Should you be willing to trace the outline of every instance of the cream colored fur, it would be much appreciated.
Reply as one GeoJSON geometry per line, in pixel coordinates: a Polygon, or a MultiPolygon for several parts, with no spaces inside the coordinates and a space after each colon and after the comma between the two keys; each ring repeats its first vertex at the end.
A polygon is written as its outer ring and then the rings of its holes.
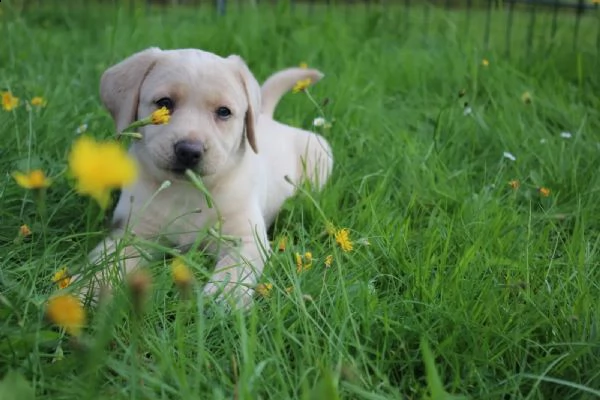
{"type": "MultiPolygon", "coordinates": [[[[113,216],[114,231],[90,254],[91,263],[117,265],[121,276],[140,266],[142,259],[153,255],[138,246],[127,245],[115,252],[126,232],[131,232],[140,238],[151,241],[160,241],[176,248],[189,249],[197,240],[198,236],[217,223],[219,213],[222,218],[222,234],[240,239],[236,247],[229,242],[201,241],[218,257],[215,269],[204,291],[207,295],[219,295],[220,300],[229,296],[238,307],[251,304],[254,288],[270,252],[267,231],[285,201],[295,193],[294,186],[285,180],[286,176],[298,185],[306,178],[319,190],[327,182],[333,167],[331,148],[324,138],[311,132],[283,124],[273,119],[273,113],[279,100],[298,80],[310,78],[314,83],[323,77],[319,70],[292,68],[275,73],[260,86],[242,59],[238,56],[222,57],[196,49],[166,50],[151,48],[133,55],[108,69],[102,76],[100,87],[102,101],[111,114],[119,131],[135,120],[147,116],[157,108],[156,101],[164,97],[172,98],[175,105],[170,124],[142,127],[143,139],[133,143],[129,151],[141,167],[139,177],[132,186],[123,188],[113,216]],[[215,203],[210,209],[204,195],[183,175],[170,170],[174,157],[174,143],[183,139],[202,143],[204,150],[201,161],[194,171],[202,180],[215,203]],[[226,121],[217,117],[214,110],[226,105],[233,113],[226,121]]],[[[95,283],[108,281],[103,270],[92,279],[95,283]]]]}

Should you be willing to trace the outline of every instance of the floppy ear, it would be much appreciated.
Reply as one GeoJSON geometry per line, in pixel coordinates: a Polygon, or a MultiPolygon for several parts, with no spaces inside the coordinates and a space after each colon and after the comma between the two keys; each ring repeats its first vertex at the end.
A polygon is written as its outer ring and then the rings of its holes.
{"type": "Polygon", "coordinates": [[[256,136],[255,132],[261,105],[260,87],[256,79],[242,58],[236,55],[232,55],[227,58],[236,63],[247,99],[248,106],[245,117],[245,130],[248,142],[255,153],[259,153],[256,142],[256,136]]]}
{"type": "Polygon", "coordinates": [[[143,81],[156,62],[161,51],[159,48],[152,47],[137,53],[109,68],[103,73],[100,83],[100,96],[103,103],[114,119],[117,131],[121,131],[137,119],[137,111],[139,99],[139,90],[143,81]]]}

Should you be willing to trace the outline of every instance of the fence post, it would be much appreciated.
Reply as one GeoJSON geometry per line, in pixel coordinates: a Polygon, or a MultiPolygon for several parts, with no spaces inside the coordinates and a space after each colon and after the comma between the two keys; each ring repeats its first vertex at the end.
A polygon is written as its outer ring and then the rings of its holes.
{"type": "Polygon", "coordinates": [[[551,29],[551,44],[553,44],[556,35],[557,29],[557,25],[558,13],[560,4],[558,0],[555,0],[553,4],[553,13],[551,29]]]}
{"type": "Polygon", "coordinates": [[[506,57],[510,59],[511,41],[511,36],[513,23],[514,7],[514,0],[512,0],[509,4],[506,34],[505,41],[506,39],[506,57]]]}
{"type": "Polygon", "coordinates": [[[527,44],[525,57],[526,56],[531,53],[533,45],[535,25],[536,21],[536,4],[535,2],[531,2],[530,7],[530,19],[527,34],[527,44]]]}
{"type": "Polygon", "coordinates": [[[574,30],[573,43],[573,49],[577,51],[578,43],[579,30],[580,26],[581,18],[585,8],[584,0],[579,0],[577,6],[576,14],[576,18],[574,30]]]}
{"type": "Polygon", "coordinates": [[[467,0],[467,12],[465,26],[465,34],[467,37],[470,31],[471,18],[472,4],[472,0],[467,0]]]}
{"type": "Polygon", "coordinates": [[[226,11],[226,0],[216,0],[217,13],[222,16],[225,15],[226,11]]]}
{"type": "Polygon", "coordinates": [[[486,52],[489,48],[489,44],[491,25],[492,4],[492,0],[488,0],[487,3],[488,3],[486,19],[485,33],[484,36],[484,49],[486,52]]]}

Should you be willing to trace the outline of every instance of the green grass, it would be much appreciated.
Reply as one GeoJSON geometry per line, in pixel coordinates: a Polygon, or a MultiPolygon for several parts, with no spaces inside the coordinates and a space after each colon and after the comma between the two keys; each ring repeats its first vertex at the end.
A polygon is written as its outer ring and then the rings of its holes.
{"type": "MultiPolygon", "coordinates": [[[[476,399],[590,399],[600,397],[600,267],[600,173],[600,80],[597,42],[598,14],[584,16],[577,48],[572,48],[573,16],[561,15],[556,36],[550,37],[551,15],[537,15],[532,47],[527,47],[528,14],[516,14],[511,39],[511,58],[506,58],[505,12],[493,11],[489,50],[482,47],[486,12],[453,11],[393,8],[318,8],[309,16],[300,6],[291,14],[285,6],[232,12],[218,19],[213,12],[181,8],[117,9],[105,5],[34,7],[19,15],[3,0],[0,21],[0,86],[24,100],[40,94],[49,101],[45,109],[1,111],[0,169],[0,377],[0,399],[25,398],[28,386],[41,399],[263,398],[347,399],[422,398],[430,391],[433,399],[447,398],[443,391],[476,399]],[[325,134],[333,146],[336,162],[333,178],[322,193],[302,194],[287,202],[271,232],[272,238],[290,237],[287,251],[274,254],[261,281],[274,284],[270,298],[258,298],[250,312],[228,314],[197,294],[183,302],[174,287],[165,260],[151,266],[154,287],[141,319],[133,316],[126,292],[118,293],[112,306],[89,311],[90,322],[81,343],[71,340],[44,319],[44,302],[57,290],[50,278],[64,264],[75,270],[105,230],[98,206],[75,193],[66,173],[66,158],[77,127],[85,122],[95,137],[110,138],[113,124],[98,98],[98,79],[106,67],[151,44],[165,48],[196,47],[222,54],[241,54],[260,80],[277,70],[304,61],[324,71],[327,77],[310,91],[334,124],[325,134]],[[33,194],[17,186],[10,174],[13,170],[40,167],[55,180],[45,196],[46,217],[42,219],[33,194]],[[321,211],[332,223],[350,228],[355,250],[344,254],[326,234],[321,211]],[[293,253],[312,252],[315,262],[311,270],[298,276],[293,253]],[[33,236],[15,241],[21,224],[30,225],[33,236]],[[333,253],[333,266],[325,270],[322,260],[333,253]],[[529,91],[534,102],[524,105],[520,95],[529,91]],[[549,197],[539,196],[540,186],[552,189],[549,197]],[[517,191],[507,184],[514,178],[522,183],[517,191]],[[515,163],[503,157],[505,150],[517,156],[515,163]],[[570,140],[559,136],[564,130],[572,133],[570,140]],[[473,112],[464,116],[465,101],[473,112]]],[[[286,95],[276,116],[287,123],[309,128],[318,111],[304,94],[286,95]]],[[[193,267],[200,282],[209,263],[195,253],[193,267]]]]}

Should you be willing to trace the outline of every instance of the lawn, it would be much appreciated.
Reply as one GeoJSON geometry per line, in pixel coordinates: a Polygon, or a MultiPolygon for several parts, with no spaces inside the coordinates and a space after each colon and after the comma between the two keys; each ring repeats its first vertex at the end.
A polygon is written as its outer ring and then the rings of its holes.
{"type": "Polygon", "coordinates": [[[507,57],[506,12],[493,10],[488,49],[484,45],[486,12],[396,7],[315,7],[310,15],[304,7],[264,6],[257,10],[231,8],[223,18],[207,8],[133,8],[93,4],[32,6],[20,14],[5,0],[0,5],[0,89],[20,98],[20,105],[11,111],[0,110],[0,203],[0,377],[0,399],[52,398],[57,399],[261,398],[346,399],[446,399],[450,394],[475,399],[591,399],[600,397],[600,201],[600,65],[597,40],[600,11],[583,16],[576,49],[573,45],[574,16],[559,15],[556,34],[550,36],[551,15],[538,14],[530,33],[531,14],[515,13],[507,57]],[[152,288],[141,310],[136,311],[125,285],[111,304],[87,311],[87,325],[80,337],[72,337],[45,318],[46,302],[59,291],[52,278],[64,266],[74,273],[106,230],[105,216],[93,200],[77,193],[68,172],[67,157],[82,125],[97,139],[112,140],[114,125],[98,99],[99,77],[107,67],[148,46],[202,48],[222,55],[241,54],[260,81],[278,69],[304,62],[323,71],[327,76],[307,93],[286,94],[275,115],[282,121],[322,132],[334,146],[335,172],[323,193],[305,192],[288,201],[270,232],[274,249],[287,237],[285,249],[275,252],[260,282],[273,286],[248,312],[228,312],[199,294],[211,261],[196,252],[185,257],[197,281],[191,296],[184,296],[173,283],[168,256],[151,265],[152,288]],[[53,180],[43,196],[18,186],[11,173],[40,168],[53,180]],[[326,231],[327,222],[349,230],[353,250],[345,253],[326,231]],[[312,269],[298,271],[295,256],[312,254],[312,269]],[[321,112],[332,124],[330,128],[311,126],[321,112]],[[26,105],[35,95],[44,97],[46,106],[26,105]],[[19,233],[25,223],[32,234],[19,233]]]}

